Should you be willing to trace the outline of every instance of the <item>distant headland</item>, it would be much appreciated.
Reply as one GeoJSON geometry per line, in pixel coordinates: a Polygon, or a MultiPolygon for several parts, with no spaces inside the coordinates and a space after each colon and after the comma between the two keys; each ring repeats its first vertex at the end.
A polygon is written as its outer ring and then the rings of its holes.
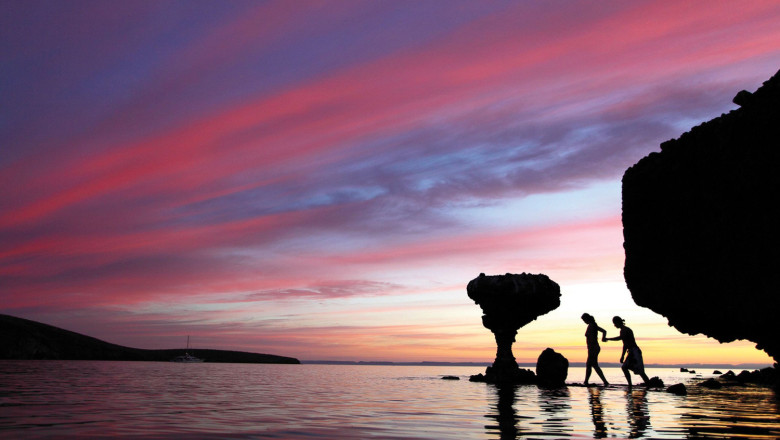
{"type": "MultiPolygon", "coordinates": [[[[154,350],[133,348],[109,343],[98,339],[38,322],[6,315],[0,313],[0,359],[13,360],[99,360],[122,361],[168,361],[184,353],[185,349],[166,349],[154,350]]],[[[232,363],[255,363],[300,364],[299,359],[268,354],[209,349],[189,350],[207,362],[232,363]]]]}

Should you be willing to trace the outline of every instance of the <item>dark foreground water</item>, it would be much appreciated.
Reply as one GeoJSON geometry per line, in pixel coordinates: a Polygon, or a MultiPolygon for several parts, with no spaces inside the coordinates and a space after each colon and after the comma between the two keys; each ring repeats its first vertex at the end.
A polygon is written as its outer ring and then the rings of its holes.
{"type": "MultiPolygon", "coordinates": [[[[625,387],[591,388],[570,386],[559,390],[544,390],[531,386],[497,388],[489,384],[468,382],[468,376],[482,371],[473,367],[444,367],[198,364],[64,361],[0,361],[0,438],[105,437],[183,438],[374,439],[401,438],[440,439],[591,438],[617,437],[622,438],[780,438],[780,415],[775,394],[767,388],[747,387],[700,391],[698,387],[689,387],[690,395],[682,397],[659,391],[625,387]],[[460,381],[441,380],[444,375],[460,376],[460,381]]],[[[650,375],[658,375],[668,384],[694,381],[694,376],[671,369],[650,369],[650,375]]],[[[605,369],[609,380],[619,385],[625,382],[618,369],[605,369]]],[[[571,368],[569,374],[570,382],[582,382],[584,369],[571,368]]]]}

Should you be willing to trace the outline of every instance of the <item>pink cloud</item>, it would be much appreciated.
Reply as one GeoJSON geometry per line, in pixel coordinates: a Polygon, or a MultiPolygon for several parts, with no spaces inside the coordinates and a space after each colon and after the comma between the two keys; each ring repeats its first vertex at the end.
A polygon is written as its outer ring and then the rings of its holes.
{"type": "MultiPolygon", "coordinates": [[[[154,188],[174,194],[204,189],[238,173],[277,167],[282,163],[291,163],[336,149],[365,137],[387,135],[419,125],[421,117],[443,111],[476,109],[495,99],[493,95],[481,102],[478,96],[513,89],[515,93],[529,92],[547,78],[542,71],[531,77],[523,73],[526,68],[552,62],[551,68],[558,72],[561,61],[572,55],[577,58],[595,50],[617,59],[634,56],[635,44],[646,44],[674,36],[691,23],[688,14],[653,9],[649,12],[665,18],[654,21],[647,11],[627,11],[604,23],[596,22],[584,35],[564,32],[540,44],[528,46],[505,36],[505,27],[495,26],[487,31],[480,23],[461,30],[456,38],[416,52],[403,53],[341,72],[335,76],[316,81],[276,95],[249,102],[138,143],[115,146],[107,152],[63,167],[64,175],[47,178],[46,188],[65,188],[0,218],[0,224],[11,225],[29,222],[85,200],[136,186],[139,182],[160,180],[165,185],[154,188]],[[268,127],[243,142],[225,144],[226,139],[256,127],[268,127]],[[477,48],[465,58],[461,50],[474,40],[493,48],[486,52],[477,48]],[[666,28],[633,26],[637,22],[665,23],[666,28]],[[240,155],[241,163],[225,162],[224,155],[240,155]],[[617,40],[603,31],[604,26],[624,36],[617,40]],[[384,78],[393,78],[392,86],[385,86],[384,78]]],[[[589,76],[611,78],[595,85],[597,89],[566,89],[548,92],[543,102],[561,102],[604,93],[606,89],[624,87],[635,78],[624,76],[616,79],[596,63],[586,64],[589,76]]],[[[760,43],[736,48],[741,57],[755,56],[771,49],[768,38],[760,43]]],[[[665,67],[637,66],[645,76],[662,74],[665,67]]],[[[765,11],[757,6],[741,12],[747,20],[765,11]]],[[[727,24],[734,18],[711,13],[707,18],[727,24]]],[[[560,79],[578,79],[573,76],[557,74],[560,79]]],[[[694,24],[712,26],[712,22],[703,20],[694,24]]],[[[675,55],[688,57],[689,49],[675,55]]],[[[526,106],[529,113],[540,104],[526,106]]],[[[550,29],[544,27],[544,35],[549,35],[550,29]]]]}
{"type": "Polygon", "coordinates": [[[328,258],[336,263],[347,264],[382,264],[398,262],[410,265],[417,261],[435,260],[449,256],[462,256],[472,258],[476,255],[510,251],[521,252],[525,249],[531,249],[535,253],[549,249],[560,249],[560,247],[570,247],[573,252],[581,251],[582,247],[599,248],[605,247],[604,237],[610,238],[608,244],[622,244],[622,237],[614,232],[621,229],[620,218],[611,217],[589,222],[547,226],[522,230],[512,230],[496,232],[482,232],[454,237],[443,237],[430,240],[391,245],[384,249],[328,258]]]}
{"type": "MultiPolygon", "coordinates": [[[[4,308],[32,310],[43,305],[62,310],[96,307],[132,308],[152,303],[175,304],[199,295],[198,304],[270,303],[277,295],[303,302],[406,295],[410,288],[435,289],[419,280],[399,285],[370,277],[446,265],[468,273],[478,261],[483,271],[533,267],[583,281],[622,267],[619,207],[602,219],[583,221],[562,220],[531,228],[513,227],[509,221],[494,230],[471,228],[450,209],[461,204],[491,205],[495,200],[564,191],[605,179],[617,179],[624,168],[678,131],[679,118],[705,118],[728,107],[731,91],[766,75],[754,66],[777,65],[780,9],[776,2],[754,2],[735,8],[729,3],[626,3],[602,8],[575,4],[575,12],[519,3],[426,33],[418,45],[390,44],[376,54],[366,50],[320,66],[316,72],[262,77],[262,60],[298,41],[339,26],[357,14],[380,25],[382,6],[340,4],[317,12],[282,2],[259,5],[245,14],[228,14],[201,33],[193,33],[137,83],[127,97],[105,104],[106,113],[72,131],[61,128],[36,137],[37,125],[25,122],[13,135],[13,155],[0,159],[0,184],[12,190],[0,193],[0,273],[4,308]],[[246,94],[210,89],[221,77],[246,80],[246,94]],[[24,139],[40,141],[26,154],[24,139]]],[[[460,336],[438,336],[418,323],[408,326],[326,326],[301,330],[232,325],[226,312],[222,324],[204,323],[204,332],[237,335],[237,346],[270,350],[293,345],[317,357],[338,350],[342,357],[359,356],[383,345],[386,356],[413,356],[438,349],[444,358],[458,351],[435,344],[460,336]],[[317,345],[306,338],[309,330],[323,332],[317,345]]],[[[118,61],[101,42],[92,54],[102,62],[70,71],[51,87],[84,81],[118,61]]],[[[87,47],[98,27],[72,37],[87,47]]],[[[129,332],[139,316],[116,317],[129,332]]],[[[159,331],[159,323],[142,323],[139,333],[159,331]]],[[[137,28],[128,49],[147,40],[137,28]]],[[[381,35],[392,36],[397,29],[384,29],[381,35]]]]}

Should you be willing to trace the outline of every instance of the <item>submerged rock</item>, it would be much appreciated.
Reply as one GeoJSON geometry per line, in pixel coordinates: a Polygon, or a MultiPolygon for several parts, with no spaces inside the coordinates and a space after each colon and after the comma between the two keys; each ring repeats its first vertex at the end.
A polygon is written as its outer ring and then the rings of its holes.
{"type": "Polygon", "coordinates": [[[669,387],[668,387],[666,391],[673,394],[680,395],[687,395],[687,390],[686,386],[682,383],[678,383],[669,387]]]}
{"type": "Polygon", "coordinates": [[[567,377],[569,362],[562,354],[556,352],[551,348],[546,348],[538,358],[536,368],[537,382],[540,386],[551,387],[560,387],[565,385],[565,381],[567,377]]]}
{"type": "Polygon", "coordinates": [[[712,378],[710,378],[698,384],[700,385],[700,386],[711,389],[718,389],[722,388],[723,385],[717,380],[712,378]]]}
{"type": "Polygon", "coordinates": [[[780,334],[775,317],[778,303],[777,288],[780,283],[780,226],[780,212],[775,206],[780,189],[780,77],[779,72],[753,93],[742,91],[733,100],[740,108],[693,128],[679,137],[661,144],[661,152],[652,153],[627,170],[623,177],[623,208],[624,246],[626,255],[624,271],[625,280],[635,302],[666,317],[670,325],[684,333],[693,334],[702,333],[724,343],[744,338],[754,342],[776,360],[780,359],[780,334]]]}
{"type": "Polygon", "coordinates": [[[560,305],[560,287],[544,274],[511,274],[487,276],[483,273],[467,284],[467,294],[483,311],[482,321],[484,326],[494,334],[497,346],[496,357],[491,367],[488,367],[483,379],[488,382],[533,383],[535,379],[529,370],[530,375],[520,370],[512,352],[512,345],[515,341],[517,330],[540,316],[553,310],[560,305]]]}

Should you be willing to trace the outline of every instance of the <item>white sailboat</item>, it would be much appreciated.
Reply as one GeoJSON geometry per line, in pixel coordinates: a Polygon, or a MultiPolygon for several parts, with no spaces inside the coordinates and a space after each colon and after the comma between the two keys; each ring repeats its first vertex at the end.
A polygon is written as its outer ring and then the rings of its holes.
{"type": "Polygon", "coordinates": [[[171,360],[172,362],[189,363],[199,363],[205,360],[198,358],[194,356],[189,353],[190,346],[189,345],[189,335],[187,338],[187,344],[186,349],[184,354],[176,357],[171,360]]]}

